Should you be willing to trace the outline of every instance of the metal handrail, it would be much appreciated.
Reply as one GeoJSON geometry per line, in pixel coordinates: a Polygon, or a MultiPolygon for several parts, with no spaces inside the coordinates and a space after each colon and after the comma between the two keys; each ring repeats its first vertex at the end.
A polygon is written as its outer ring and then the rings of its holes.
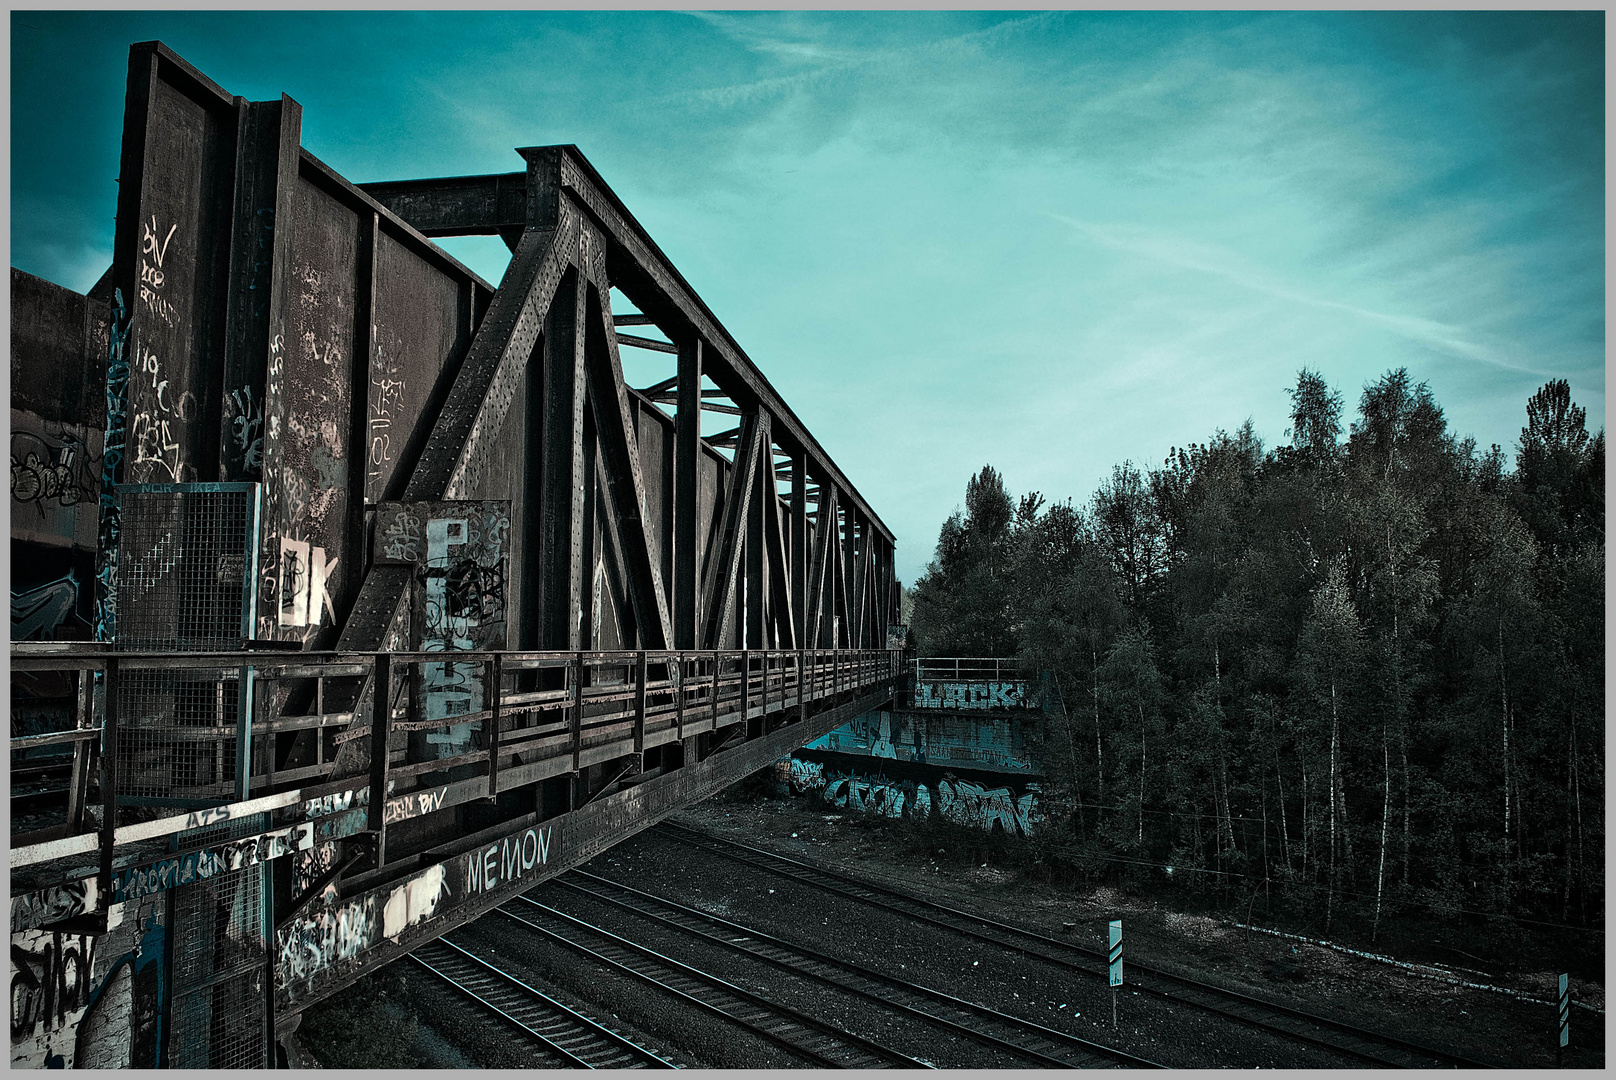
{"type": "Polygon", "coordinates": [[[915,673],[917,680],[926,682],[943,681],[957,682],[972,681],[1025,681],[1029,675],[1029,668],[1025,661],[1014,657],[961,657],[957,658],[919,658],[915,660],[915,673]]]}
{"type": "MultiPolygon", "coordinates": [[[[84,832],[84,785],[75,788],[68,821],[53,838],[12,850],[13,868],[100,851],[103,885],[110,885],[113,848],[118,844],[196,828],[197,812],[116,829],[119,754],[104,751],[119,745],[118,686],[130,672],[181,670],[193,677],[252,675],[257,681],[314,680],[313,714],[244,717],[237,728],[176,729],[176,737],[248,740],[248,748],[285,731],[345,727],[333,745],[368,736],[372,746],[385,746],[390,731],[488,721],[483,747],[466,755],[399,767],[399,780],[458,764],[482,764],[478,797],[494,797],[501,789],[501,761],[544,748],[546,757],[572,757],[575,767],[584,751],[631,733],[635,753],[644,748],[647,733],[686,736],[687,725],[710,731],[724,717],[795,709],[898,676],[902,653],[888,650],[488,650],[457,652],[306,651],[116,652],[94,643],[53,643],[47,648],[12,646],[13,672],[80,672],[77,729],[12,739],[14,754],[53,742],[72,743],[75,775],[100,760],[102,826],[84,832]],[[484,691],[483,709],[457,716],[425,719],[404,691],[415,668],[448,660],[478,668],[484,691]],[[327,679],[349,680],[350,691],[369,683],[371,692],[338,710],[325,712],[327,679]],[[551,690],[506,691],[507,676],[522,671],[550,672],[551,690]],[[602,668],[624,668],[624,680],[595,682],[590,675],[602,668]]],[[[242,754],[247,781],[218,799],[236,809],[295,806],[302,781],[335,781],[336,752],[322,767],[275,771],[274,754],[242,754]]],[[[393,753],[370,756],[371,790],[390,791],[393,753]]],[[[384,798],[371,806],[372,828],[381,828],[384,798]]]]}

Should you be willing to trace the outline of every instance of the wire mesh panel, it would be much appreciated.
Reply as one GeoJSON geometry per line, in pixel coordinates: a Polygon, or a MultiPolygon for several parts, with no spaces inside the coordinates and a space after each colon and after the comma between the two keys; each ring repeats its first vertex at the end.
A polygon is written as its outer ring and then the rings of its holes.
{"type": "Polygon", "coordinates": [[[180,1068],[250,1068],[268,1066],[267,939],[264,930],[265,867],[257,865],[173,889],[171,983],[173,990],[167,1064],[180,1068]]]}
{"type": "Polygon", "coordinates": [[[244,633],[248,633],[248,564],[255,550],[257,484],[209,484],[125,486],[118,491],[121,510],[120,556],[117,589],[117,641],[121,651],[201,651],[239,648],[244,633]]]}
{"type": "Polygon", "coordinates": [[[230,798],[236,782],[238,721],[243,700],[242,676],[238,670],[223,672],[213,679],[197,679],[193,673],[168,670],[129,670],[119,681],[119,727],[120,795],[185,802],[230,798]]]}
{"type": "MultiPolygon", "coordinates": [[[[117,644],[120,651],[183,652],[238,649],[251,628],[254,554],[257,549],[257,484],[130,485],[119,489],[122,519],[117,597],[117,644]]],[[[137,799],[191,803],[228,798],[235,787],[238,765],[237,727],[251,689],[243,670],[199,672],[142,670],[131,665],[119,683],[121,795],[137,799]]]]}

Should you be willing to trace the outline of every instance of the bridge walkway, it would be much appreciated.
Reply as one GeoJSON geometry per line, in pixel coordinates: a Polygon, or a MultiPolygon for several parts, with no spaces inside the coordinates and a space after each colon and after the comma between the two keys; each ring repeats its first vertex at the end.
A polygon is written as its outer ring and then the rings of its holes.
{"type": "MultiPolygon", "coordinates": [[[[82,781],[63,791],[60,823],[12,837],[12,932],[83,935],[109,945],[121,926],[181,932],[195,893],[226,911],[212,925],[235,949],[227,963],[214,951],[200,981],[171,953],[165,975],[176,996],[198,981],[212,988],[250,976],[241,1001],[248,1021],[285,1034],[303,1008],[528,889],[890,699],[902,670],[901,655],[880,650],[542,651],[319,653],[117,653],[81,643],[14,645],[13,679],[66,678],[82,708],[71,730],[12,738],[13,763],[54,751],[82,781]],[[419,732],[444,729],[443,719],[423,717],[419,692],[424,667],[447,663],[478,689],[480,709],[453,718],[488,733],[466,744],[421,742],[419,732]],[[321,733],[321,762],[277,770],[274,742],[310,730],[321,733]],[[250,702],[233,725],[224,706],[205,723],[186,723],[173,704],[201,696],[219,703],[250,702]],[[308,706],[302,715],[265,709],[275,683],[300,686],[308,706]],[[354,725],[357,688],[374,694],[368,725],[354,725]],[[351,743],[363,749],[357,769],[338,751],[351,743]],[[128,821],[143,806],[150,820],[128,821]],[[187,799],[196,809],[171,813],[187,799]]],[[[219,1061],[216,993],[191,1011],[208,1017],[209,1060],[219,1061]]],[[[183,1014],[168,1039],[188,1037],[183,1014]]],[[[268,1045],[242,1032],[242,1047],[268,1045]]]]}

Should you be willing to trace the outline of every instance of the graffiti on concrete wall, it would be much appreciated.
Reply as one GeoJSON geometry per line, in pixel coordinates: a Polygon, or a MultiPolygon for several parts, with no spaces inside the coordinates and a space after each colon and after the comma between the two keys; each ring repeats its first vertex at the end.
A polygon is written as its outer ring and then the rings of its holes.
{"type": "Polygon", "coordinates": [[[911,810],[911,816],[925,817],[928,811],[929,797],[925,785],[912,782],[873,780],[850,776],[842,776],[827,782],[821,797],[830,805],[856,811],[873,813],[895,819],[904,817],[906,809],[911,810]]]}
{"type": "Polygon", "coordinates": [[[11,592],[11,637],[13,641],[36,639],[53,640],[70,621],[78,618],[76,614],[79,598],[79,585],[75,571],[71,570],[61,578],[31,588],[11,592]]]}
{"type": "Polygon", "coordinates": [[[11,1067],[16,1068],[114,1068],[156,1064],[156,1026],[160,1010],[158,974],[166,945],[161,903],[115,904],[108,909],[106,934],[68,933],[47,929],[13,930],[11,937],[11,1067]]]}
{"type": "Polygon", "coordinates": [[[790,782],[793,789],[800,793],[822,790],[827,784],[824,773],[824,768],[821,763],[792,757],[790,761],[790,782]]]}
{"type": "Polygon", "coordinates": [[[1038,785],[1028,784],[1024,793],[1018,796],[1011,789],[1004,787],[989,788],[972,780],[944,780],[936,784],[934,804],[941,815],[957,823],[991,831],[997,827],[1009,835],[1030,836],[1040,820],[1037,804],[1039,789],[1038,785]]]}
{"type": "Polygon", "coordinates": [[[827,771],[821,763],[792,759],[792,788],[800,794],[817,793],[825,803],[842,809],[879,814],[891,818],[925,819],[934,811],[944,818],[961,825],[1023,837],[1032,835],[1043,821],[1039,806],[1040,786],[1026,783],[1019,794],[1008,787],[988,787],[972,780],[945,777],[930,784],[908,779],[900,780],[827,771]]]}
{"type": "Polygon", "coordinates": [[[261,469],[263,457],[263,402],[261,396],[254,396],[252,385],[245,385],[231,391],[224,401],[225,413],[226,444],[235,465],[235,471],[245,478],[256,477],[261,469]]]}
{"type": "Polygon", "coordinates": [[[1014,709],[1028,706],[1027,684],[1022,681],[992,682],[944,682],[922,681],[917,683],[915,691],[915,703],[917,707],[931,709],[1014,709]]]}
{"type": "MultiPolygon", "coordinates": [[[[13,409],[11,442],[11,496],[13,504],[27,504],[30,518],[44,521],[54,508],[68,508],[93,501],[97,491],[101,466],[100,439],[92,437],[80,426],[44,421],[13,409]]],[[[64,535],[73,536],[71,523],[64,535]]],[[[13,515],[22,512],[14,506],[13,515]]]]}
{"type": "Polygon", "coordinates": [[[129,372],[127,354],[130,315],[121,288],[115,288],[109,328],[106,386],[106,414],[102,461],[102,480],[98,506],[98,551],[96,605],[96,640],[113,640],[116,625],[117,554],[121,528],[120,512],[113,485],[121,481],[126,422],[125,418],[129,372]]]}
{"type": "Polygon", "coordinates": [[[938,716],[877,710],[861,715],[809,744],[807,749],[836,751],[925,764],[1025,773],[1034,771],[1031,742],[1036,738],[1036,718],[979,714],[938,716]]]}
{"type": "Polygon", "coordinates": [[[97,938],[83,934],[64,934],[43,929],[11,935],[11,1028],[13,1064],[32,1064],[35,1059],[43,1066],[65,1068],[71,1064],[78,1025],[87,1008],[92,982],[92,968],[97,938]]]}

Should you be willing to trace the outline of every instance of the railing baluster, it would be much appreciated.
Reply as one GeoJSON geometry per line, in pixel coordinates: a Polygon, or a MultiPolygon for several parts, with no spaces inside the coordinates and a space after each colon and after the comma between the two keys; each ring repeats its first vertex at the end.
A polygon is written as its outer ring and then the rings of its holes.
{"type": "Polygon", "coordinates": [[[502,655],[497,652],[488,660],[487,689],[487,699],[490,712],[487,743],[488,753],[488,798],[497,796],[500,744],[502,678],[502,655]]]}

